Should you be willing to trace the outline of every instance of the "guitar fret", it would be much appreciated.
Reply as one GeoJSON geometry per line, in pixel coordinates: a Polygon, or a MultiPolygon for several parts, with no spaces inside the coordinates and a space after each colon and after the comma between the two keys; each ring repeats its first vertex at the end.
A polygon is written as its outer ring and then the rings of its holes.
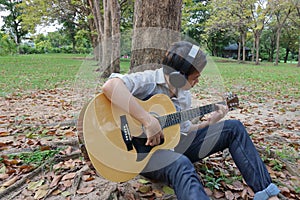
{"type": "MultiPolygon", "coordinates": [[[[162,128],[164,128],[180,123],[180,122],[190,120],[198,116],[202,116],[209,113],[217,110],[218,108],[216,105],[216,104],[211,104],[200,107],[194,108],[187,110],[182,111],[173,113],[167,115],[161,116],[156,119],[158,119],[160,123],[162,128]]],[[[218,102],[217,104],[222,104],[226,106],[226,102],[218,102]]]]}

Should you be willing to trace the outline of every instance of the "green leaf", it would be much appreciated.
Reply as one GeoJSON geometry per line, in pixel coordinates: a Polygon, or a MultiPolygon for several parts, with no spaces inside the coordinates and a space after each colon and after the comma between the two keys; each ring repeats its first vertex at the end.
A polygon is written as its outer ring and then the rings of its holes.
{"type": "Polygon", "coordinates": [[[171,188],[167,186],[164,186],[163,189],[164,193],[167,194],[171,195],[175,194],[174,190],[171,188]]]}
{"type": "Polygon", "coordinates": [[[62,196],[66,197],[71,195],[72,194],[68,191],[65,191],[61,193],[62,195],[62,196]]]}
{"type": "Polygon", "coordinates": [[[39,180],[41,181],[34,182],[30,182],[28,185],[27,189],[30,190],[35,190],[43,184],[44,180],[39,180]]]}
{"type": "Polygon", "coordinates": [[[149,183],[149,181],[144,179],[140,179],[137,181],[143,184],[145,184],[149,183]]]}

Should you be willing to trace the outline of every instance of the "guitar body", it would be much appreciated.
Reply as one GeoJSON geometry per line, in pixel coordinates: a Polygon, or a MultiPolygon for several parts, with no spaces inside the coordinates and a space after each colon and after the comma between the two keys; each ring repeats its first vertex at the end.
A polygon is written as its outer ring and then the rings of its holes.
{"type": "MultiPolygon", "coordinates": [[[[100,175],[109,180],[117,182],[122,182],[132,179],[142,171],[148,162],[152,154],[159,149],[172,149],[178,144],[180,137],[180,129],[179,124],[164,128],[163,130],[164,136],[164,142],[150,149],[150,151],[146,153],[141,153],[133,144],[133,148],[129,149],[125,142],[122,127],[124,127],[124,118],[126,122],[125,124],[128,129],[131,136],[130,138],[141,138],[142,144],[146,140],[141,123],[133,118],[128,113],[112,104],[102,92],[90,101],[85,110],[83,120],[83,137],[88,156],[94,168],[100,175]],[[120,119],[122,115],[123,121],[120,119]],[[142,154],[142,158],[138,156],[142,154]]],[[[158,94],[146,101],[137,100],[143,108],[155,116],[160,116],[176,112],[176,110],[172,102],[168,96],[162,94],[158,94]]]]}

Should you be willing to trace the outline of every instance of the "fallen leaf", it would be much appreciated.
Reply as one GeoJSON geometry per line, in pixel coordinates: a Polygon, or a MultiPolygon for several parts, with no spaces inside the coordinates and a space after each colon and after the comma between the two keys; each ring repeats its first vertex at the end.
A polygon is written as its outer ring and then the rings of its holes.
{"type": "Polygon", "coordinates": [[[16,182],[19,178],[19,176],[16,176],[11,179],[2,184],[2,187],[6,187],[10,186],[16,182]]]}
{"type": "Polygon", "coordinates": [[[41,181],[31,182],[29,183],[27,189],[30,190],[35,190],[43,184],[44,180],[39,180],[41,181]]]}
{"type": "Polygon", "coordinates": [[[10,176],[7,174],[1,174],[0,172],[0,180],[3,180],[8,178],[10,176]]]}
{"type": "Polygon", "coordinates": [[[139,192],[143,193],[147,193],[151,190],[151,186],[147,185],[141,185],[138,189],[139,192]]]}
{"type": "Polygon", "coordinates": [[[35,194],[34,199],[40,199],[44,197],[47,193],[48,191],[44,189],[39,189],[35,194]]]}
{"type": "Polygon", "coordinates": [[[235,199],[234,198],[234,194],[229,190],[230,191],[226,191],[225,194],[226,199],[231,200],[235,199]]]}
{"type": "Polygon", "coordinates": [[[63,175],[56,175],[58,176],[54,176],[52,181],[49,187],[51,188],[57,185],[58,183],[61,179],[63,175]]]}
{"type": "Polygon", "coordinates": [[[162,191],[155,189],[151,192],[153,192],[155,194],[156,198],[161,198],[164,194],[162,191]]]}
{"type": "Polygon", "coordinates": [[[54,195],[58,195],[62,193],[62,191],[58,189],[56,190],[55,190],[50,194],[54,195]]]}
{"type": "Polygon", "coordinates": [[[164,193],[167,194],[171,195],[175,194],[174,190],[171,188],[165,185],[163,188],[164,193]]]}
{"type": "Polygon", "coordinates": [[[143,184],[145,184],[149,183],[149,181],[144,179],[138,179],[138,183],[139,182],[143,184]]]}
{"type": "Polygon", "coordinates": [[[62,196],[66,197],[71,195],[72,194],[68,191],[65,191],[61,193],[62,195],[62,196]]]}
{"type": "Polygon", "coordinates": [[[66,180],[61,183],[66,187],[71,187],[72,185],[72,181],[70,180],[66,180]]]}
{"type": "Polygon", "coordinates": [[[213,196],[218,199],[224,197],[224,193],[217,190],[214,190],[213,192],[213,196]]]}
{"type": "Polygon", "coordinates": [[[62,180],[65,180],[72,179],[76,176],[76,172],[72,172],[74,173],[69,173],[63,176],[62,180]]]}
{"type": "Polygon", "coordinates": [[[77,191],[78,194],[87,194],[93,191],[94,189],[94,187],[84,187],[86,188],[81,188],[78,190],[77,191]]]}

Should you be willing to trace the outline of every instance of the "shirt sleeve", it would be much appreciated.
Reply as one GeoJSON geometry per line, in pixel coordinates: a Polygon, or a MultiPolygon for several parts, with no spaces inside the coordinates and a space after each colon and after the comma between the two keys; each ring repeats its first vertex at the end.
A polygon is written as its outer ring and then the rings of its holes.
{"type": "Polygon", "coordinates": [[[114,73],[109,77],[112,78],[119,78],[123,81],[125,85],[132,94],[134,96],[140,99],[144,99],[151,95],[153,91],[155,88],[156,84],[155,80],[150,72],[146,72],[140,73],[142,72],[138,72],[136,73],[128,74],[124,75],[116,73],[114,73]]]}

